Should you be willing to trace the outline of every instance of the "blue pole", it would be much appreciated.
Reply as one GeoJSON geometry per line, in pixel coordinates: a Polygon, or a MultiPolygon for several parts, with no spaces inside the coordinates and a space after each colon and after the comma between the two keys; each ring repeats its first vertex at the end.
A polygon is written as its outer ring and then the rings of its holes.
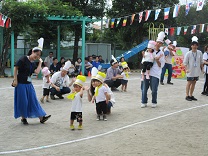
{"type": "Polygon", "coordinates": [[[14,31],[12,31],[11,34],[11,76],[14,76],[14,31]]]}
{"type": "Polygon", "coordinates": [[[84,62],[85,58],[85,21],[86,23],[85,19],[85,17],[82,21],[82,73],[84,76],[85,66],[85,60],[84,62]]]}

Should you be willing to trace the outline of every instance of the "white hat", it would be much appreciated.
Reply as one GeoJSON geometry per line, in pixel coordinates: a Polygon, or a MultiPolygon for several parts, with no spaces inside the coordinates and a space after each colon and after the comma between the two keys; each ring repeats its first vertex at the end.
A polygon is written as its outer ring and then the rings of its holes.
{"type": "Polygon", "coordinates": [[[116,63],[117,63],[117,62],[116,58],[112,55],[112,60],[114,61],[110,64],[112,65],[116,63]]]}
{"type": "Polygon", "coordinates": [[[177,41],[173,41],[173,44],[172,45],[176,47],[177,45],[177,41]]]}
{"type": "Polygon", "coordinates": [[[71,63],[72,62],[68,61],[66,62],[65,63],[65,64],[62,70],[69,71],[70,66],[71,68],[71,63]]]}
{"type": "Polygon", "coordinates": [[[127,68],[128,66],[127,62],[122,62],[121,64],[123,69],[127,68]]]}
{"type": "Polygon", "coordinates": [[[35,47],[31,50],[35,51],[33,50],[38,50],[42,51],[43,48],[44,38],[40,37],[42,38],[38,39],[38,47],[35,47]]]}
{"type": "Polygon", "coordinates": [[[168,46],[171,42],[169,39],[166,39],[165,42],[168,46]]]}
{"type": "Polygon", "coordinates": [[[44,67],[42,70],[42,74],[45,76],[49,75],[50,73],[49,69],[47,68],[49,67],[44,67]]]}
{"type": "Polygon", "coordinates": [[[152,40],[151,39],[148,43],[148,44],[147,48],[154,49],[156,44],[156,42],[152,40]]]}
{"type": "Polygon", "coordinates": [[[195,36],[192,37],[192,42],[197,42],[198,44],[198,38],[195,36]]]}
{"type": "Polygon", "coordinates": [[[98,72],[95,78],[94,76],[94,79],[96,79],[103,83],[105,78],[106,78],[106,74],[102,72],[98,72]]]}
{"type": "Polygon", "coordinates": [[[158,35],[157,40],[156,41],[164,43],[164,41],[163,41],[165,37],[165,34],[162,30],[158,35]]]}
{"type": "Polygon", "coordinates": [[[86,77],[82,75],[78,75],[74,83],[75,84],[79,85],[81,88],[83,86],[85,81],[86,81],[86,77]]]}
{"type": "Polygon", "coordinates": [[[93,67],[91,71],[91,79],[94,79],[96,76],[98,72],[98,69],[95,67],[93,67]]]}

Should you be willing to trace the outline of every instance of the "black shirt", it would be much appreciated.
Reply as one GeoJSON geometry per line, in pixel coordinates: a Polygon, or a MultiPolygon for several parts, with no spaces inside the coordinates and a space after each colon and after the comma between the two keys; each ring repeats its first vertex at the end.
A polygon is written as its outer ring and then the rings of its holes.
{"type": "Polygon", "coordinates": [[[18,66],[18,72],[17,77],[18,83],[24,84],[28,84],[32,82],[28,82],[27,79],[29,75],[30,77],[37,67],[35,62],[30,62],[27,56],[22,56],[17,62],[15,65],[17,68],[18,66]]]}

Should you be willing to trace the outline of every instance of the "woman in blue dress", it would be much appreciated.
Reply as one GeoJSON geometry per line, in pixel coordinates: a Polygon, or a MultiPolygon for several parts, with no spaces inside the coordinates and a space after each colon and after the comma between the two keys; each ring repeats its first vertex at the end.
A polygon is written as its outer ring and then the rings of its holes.
{"type": "Polygon", "coordinates": [[[28,118],[38,118],[40,119],[40,123],[43,123],[48,120],[51,116],[51,115],[46,116],[45,112],[40,105],[36,96],[36,93],[34,88],[32,84],[32,80],[31,77],[32,73],[36,73],[37,74],[39,73],[41,69],[42,60],[40,57],[42,52],[42,48],[36,47],[29,51],[27,56],[22,56],[17,62],[14,68],[14,76],[13,87],[15,87],[14,96],[14,117],[17,118],[21,117],[21,122],[26,125],[28,124],[27,119],[28,118]],[[35,65],[37,64],[33,61],[40,59],[39,60],[38,66],[35,65]]]}

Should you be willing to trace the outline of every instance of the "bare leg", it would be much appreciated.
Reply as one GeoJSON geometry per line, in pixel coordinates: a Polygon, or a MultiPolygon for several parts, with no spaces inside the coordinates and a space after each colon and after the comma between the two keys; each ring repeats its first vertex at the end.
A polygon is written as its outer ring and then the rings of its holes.
{"type": "Polygon", "coordinates": [[[190,87],[191,85],[191,81],[187,81],[186,90],[186,96],[189,96],[190,87]]]}
{"type": "Polygon", "coordinates": [[[121,90],[124,91],[124,85],[122,83],[121,90]]]}
{"type": "Polygon", "coordinates": [[[124,87],[124,91],[127,91],[127,84],[125,84],[124,87]]]}
{"type": "Polygon", "coordinates": [[[193,94],[195,87],[196,81],[191,81],[190,90],[190,96],[193,96],[193,94]]]}

